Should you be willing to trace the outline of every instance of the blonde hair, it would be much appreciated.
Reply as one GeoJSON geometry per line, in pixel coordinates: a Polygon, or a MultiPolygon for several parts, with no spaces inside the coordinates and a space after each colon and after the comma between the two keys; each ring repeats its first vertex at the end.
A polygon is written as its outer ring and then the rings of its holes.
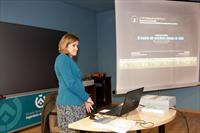
{"type": "Polygon", "coordinates": [[[66,48],[68,45],[74,42],[79,41],[79,38],[76,36],[72,34],[66,33],[68,34],[64,34],[59,42],[58,47],[58,51],[61,53],[68,54],[68,52],[66,48]]]}

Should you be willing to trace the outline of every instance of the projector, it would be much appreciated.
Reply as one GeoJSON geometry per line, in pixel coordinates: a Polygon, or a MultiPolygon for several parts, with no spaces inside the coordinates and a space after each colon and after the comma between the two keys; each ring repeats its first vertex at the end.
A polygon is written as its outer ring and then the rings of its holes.
{"type": "Polygon", "coordinates": [[[152,107],[159,108],[168,109],[172,107],[176,106],[176,97],[174,96],[169,96],[153,95],[146,95],[142,96],[142,97],[140,101],[140,105],[143,105],[141,106],[152,108],[152,107]]]}

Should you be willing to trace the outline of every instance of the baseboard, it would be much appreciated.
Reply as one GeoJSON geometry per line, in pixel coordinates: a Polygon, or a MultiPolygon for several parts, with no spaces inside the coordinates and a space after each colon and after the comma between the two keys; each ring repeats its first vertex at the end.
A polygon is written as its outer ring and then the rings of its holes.
{"type": "Polygon", "coordinates": [[[200,114],[200,110],[188,109],[178,109],[182,112],[191,113],[200,114]]]}

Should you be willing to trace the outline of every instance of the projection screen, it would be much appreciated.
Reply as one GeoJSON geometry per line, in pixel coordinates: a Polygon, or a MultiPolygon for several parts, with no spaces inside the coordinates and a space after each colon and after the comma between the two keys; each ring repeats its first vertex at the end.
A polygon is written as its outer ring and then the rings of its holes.
{"type": "Polygon", "coordinates": [[[200,14],[200,4],[198,3],[187,2],[165,1],[160,0],[158,1],[145,1],[119,0],[115,0],[116,30],[116,47],[117,53],[116,57],[117,61],[116,88],[116,94],[123,94],[130,90],[136,89],[140,87],[144,87],[146,92],[147,91],[166,89],[189,86],[198,84],[199,80],[199,65],[200,21],[198,14],[200,14]]]}

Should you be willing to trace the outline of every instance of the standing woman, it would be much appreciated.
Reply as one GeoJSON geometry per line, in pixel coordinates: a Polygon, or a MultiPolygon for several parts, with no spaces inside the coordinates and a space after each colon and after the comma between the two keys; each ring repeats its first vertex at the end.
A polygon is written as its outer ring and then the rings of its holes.
{"type": "Polygon", "coordinates": [[[77,54],[79,41],[79,38],[72,34],[65,34],[61,39],[58,45],[58,49],[60,53],[57,57],[55,61],[54,67],[57,79],[59,84],[58,95],[56,100],[57,110],[57,115],[58,121],[59,133],[75,133],[76,131],[68,128],[68,124],[76,121],[85,117],[86,115],[86,111],[90,113],[92,109],[92,105],[94,104],[92,100],[86,92],[84,86],[82,82],[82,73],[81,73],[79,68],[73,59],[77,54]]]}

